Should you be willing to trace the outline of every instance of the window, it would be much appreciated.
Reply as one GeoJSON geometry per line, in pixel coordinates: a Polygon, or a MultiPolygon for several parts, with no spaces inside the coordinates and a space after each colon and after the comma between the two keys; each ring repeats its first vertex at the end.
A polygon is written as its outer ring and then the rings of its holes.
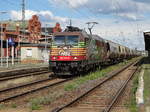
{"type": "Polygon", "coordinates": [[[121,52],[121,47],[119,45],[119,52],[121,52]]]}
{"type": "Polygon", "coordinates": [[[69,45],[77,45],[78,43],[78,36],[67,36],[67,40],[66,38],[67,41],[66,44],[69,45]]]}
{"type": "Polygon", "coordinates": [[[65,36],[55,36],[54,39],[54,43],[57,45],[65,45],[65,36]]]}
{"type": "Polygon", "coordinates": [[[78,40],[79,36],[55,36],[54,39],[54,43],[57,45],[78,45],[78,40]]]}
{"type": "Polygon", "coordinates": [[[27,49],[26,52],[26,56],[28,57],[32,57],[32,49],[27,49]]]}

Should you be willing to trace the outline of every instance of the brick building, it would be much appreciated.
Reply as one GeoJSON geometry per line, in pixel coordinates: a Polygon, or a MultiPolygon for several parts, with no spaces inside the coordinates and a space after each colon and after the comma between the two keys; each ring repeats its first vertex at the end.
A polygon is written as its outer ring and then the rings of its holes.
{"type": "MultiPolygon", "coordinates": [[[[33,15],[31,19],[28,21],[28,25],[26,25],[27,27],[23,29],[20,28],[19,25],[15,26],[13,29],[9,27],[8,23],[3,23],[1,27],[0,28],[0,46],[2,42],[2,49],[1,51],[1,47],[0,48],[0,56],[4,57],[4,59],[7,55],[7,41],[5,40],[9,40],[11,38],[14,42],[14,56],[17,57],[21,56],[20,46],[24,45],[25,44],[34,44],[43,43],[47,42],[45,43],[50,43],[53,31],[52,29],[54,28],[41,28],[41,24],[36,15],[33,15]]],[[[12,47],[9,43],[8,48],[8,56],[11,57],[12,53],[12,47]]]]}

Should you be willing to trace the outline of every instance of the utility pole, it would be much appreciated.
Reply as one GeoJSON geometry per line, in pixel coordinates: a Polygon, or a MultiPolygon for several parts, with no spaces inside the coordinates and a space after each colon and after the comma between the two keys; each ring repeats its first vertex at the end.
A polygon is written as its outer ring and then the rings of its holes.
{"type": "Polygon", "coordinates": [[[21,31],[21,26],[20,28],[19,35],[18,38],[19,36],[18,45],[18,63],[19,61],[20,56],[21,58],[20,54],[21,56],[21,48],[20,50],[21,42],[21,37],[23,39],[25,36],[25,0],[22,0],[22,5],[21,3],[22,9],[22,21],[21,19],[22,23],[22,34],[20,33],[21,31]]]}
{"type": "Polygon", "coordinates": [[[25,29],[24,30],[25,21],[25,0],[22,0],[22,22],[23,32],[25,29]]]}
{"type": "Polygon", "coordinates": [[[22,0],[22,25],[23,35],[21,36],[24,36],[25,30],[25,0],[22,0]]]}
{"type": "Polygon", "coordinates": [[[99,23],[97,22],[87,22],[86,25],[87,23],[88,27],[91,37],[92,39],[92,30],[95,25],[99,23]]]}

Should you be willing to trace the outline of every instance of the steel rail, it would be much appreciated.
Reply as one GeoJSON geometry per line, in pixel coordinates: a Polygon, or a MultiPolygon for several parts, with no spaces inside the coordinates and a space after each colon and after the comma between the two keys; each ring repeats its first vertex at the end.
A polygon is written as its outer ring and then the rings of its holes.
{"type": "Polygon", "coordinates": [[[49,73],[49,71],[41,71],[39,72],[40,71],[37,72],[29,73],[21,75],[12,76],[8,77],[0,78],[0,81],[5,81],[13,79],[22,78],[23,77],[30,76],[39,75],[45,73],[49,73]]]}
{"type": "Polygon", "coordinates": [[[23,84],[13,87],[6,88],[0,89],[0,93],[5,92],[16,89],[23,87],[29,86],[34,84],[38,84],[46,81],[50,81],[56,79],[54,77],[50,78],[41,80],[34,81],[29,83],[23,84]]]}
{"type": "Polygon", "coordinates": [[[70,106],[85,96],[92,91],[99,87],[106,82],[116,76],[120,73],[122,72],[131,66],[137,63],[138,61],[137,60],[134,62],[132,62],[128,64],[122,68],[117,71],[113,72],[111,75],[108,73],[109,74],[107,78],[103,80],[97,85],[85,93],[84,93],[80,96],[70,102],[63,106],[55,108],[55,109],[51,111],[53,112],[59,112],[65,108],[69,107],[70,106]]]}
{"type": "Polygon", "coordinates": [[[105,112],[110,112],[111,109],[118,99],[120,95],[121,97],[121,95],[124,91],[127,85],[134,75],[138,70],[139,67],[135,67],[137,68],[132,70],[134,70],[133,73],[131,73],[129,77],[125,82],[125,83],[122,84],[122,85],[114,96],[112,100],[108,106],[106,107],[108,108],[104,108],[106,109],[102,111],[105,112]]]}
{"type": "Polygon", "coordinates": [[[48,68],[46,67],[42,67],[40,68],[34,68],[22,69],[12,70],[8,71],[10,70],[6,71],[1,71],[0,74],[0,78],[3,78],[12,76],[16,75],[15,76],[22,74],[21,75],[29,73],[38,72],[46,70],[45,71],[47,70],[48,72],[48,68]]]}
{"type": "Polygon", "coordinates": [[[43,89],[57,85],[68,81],[72,79],[72,78],[68,79],[65,79],[61,81],[47,85],[40,87],[39,88],[30,90],[22,93],[11,96],[3,99],[0,99],[0,103],[13,99],[21,96],[27,95],[27,94],[35,92],[43,89]]]}

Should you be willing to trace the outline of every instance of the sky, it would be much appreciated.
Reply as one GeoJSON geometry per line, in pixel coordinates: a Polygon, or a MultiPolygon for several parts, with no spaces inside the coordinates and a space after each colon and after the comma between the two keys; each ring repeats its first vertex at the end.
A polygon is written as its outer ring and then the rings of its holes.
{"type": "MultiPolygon", "coordinates": [[[[48,25],[46,26],[54,27],[56,22],[60,23],[62,28],[64,29],[69,24],[70,18],[72,21],[72,25],[84,29],[88,32],[86,23],[88,22],[92,22],[94,21],[99,23],[93,27],[92,31],[93,33],[98,35],[105,39],[111,40],[115,42],[129,47],[134,49],[136,48],[140,50],[144,50],[144,41],[143,32],[145,31],[149,31],[150,29],[150,6],[150,0],[25,0],[25,14],[26,20],[30,19],[34,14],[38,15],[41,22],[42,22],[42,26],[48,25]]],[[[21,12],[21,8],[22,0],[0,0],[1,1],[0,6],[0,12],[3,11],[7,11],[7,13],[5,14],[0,14],[0,19],[1,21],[6,20],[21,20],[22,16],[21,12]]]]}

